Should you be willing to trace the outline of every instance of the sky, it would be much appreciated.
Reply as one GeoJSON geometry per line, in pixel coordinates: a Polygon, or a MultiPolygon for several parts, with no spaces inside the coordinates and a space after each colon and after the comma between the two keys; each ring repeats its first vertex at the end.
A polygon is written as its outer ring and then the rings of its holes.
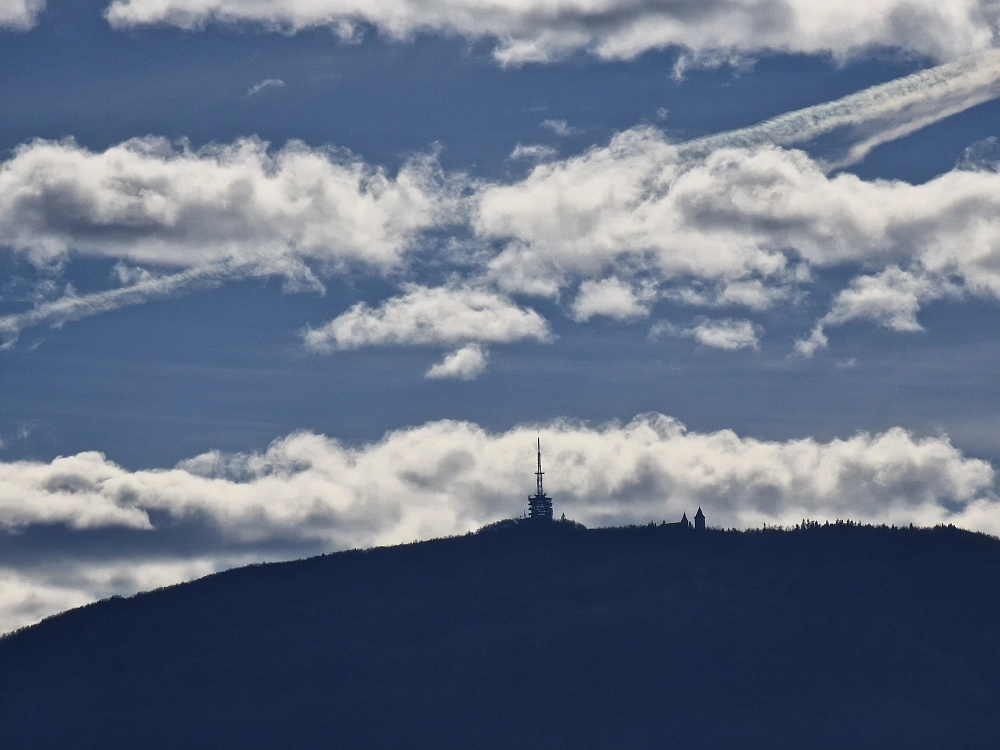
{"type": "Polygon", "coordinates": [[[555,511],[591,526],[672,521],[703,507],[710,525],[739,528],[845,518],[874,523],[956,526],[1000,534],[997,368],[1000,358],[1000,11],[982,0],[711,1],[533,0],[0,0],[0,633],[99,598],[168,585],[237,565],[461,533],[523,512],[534,485],[534,443],[539,436],[555,511]]]}

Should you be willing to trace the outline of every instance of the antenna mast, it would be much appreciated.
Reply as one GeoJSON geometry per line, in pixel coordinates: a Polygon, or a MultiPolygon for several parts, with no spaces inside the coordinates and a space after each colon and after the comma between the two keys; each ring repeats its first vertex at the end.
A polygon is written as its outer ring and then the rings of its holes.
{"type": "Polygon", "coordinates": [[[543,483],[543,476],[540,445],[540,436],[537,443],[537,456],[536,487],[536,495],[540,497],[544,496],[543,483]]]}
{"type": "Polygon", "coordinates": [[[545,495],[543,485],[543,475],[541,457],[540,436],[537,443],[536,494],[528,498],[529,507],[528,518],[534,522],[551,522],[553,518],[553,514],[552,499],[545,495]]]}

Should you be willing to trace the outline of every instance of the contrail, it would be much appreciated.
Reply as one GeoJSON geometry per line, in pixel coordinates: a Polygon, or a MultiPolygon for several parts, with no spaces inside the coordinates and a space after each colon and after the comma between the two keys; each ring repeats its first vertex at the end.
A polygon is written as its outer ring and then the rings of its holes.
{"type": "Polygon", "coordinates": [[[26,328],[47,324],[53,327],[58,327],[67,322],[129,306],[141,304],[156,299],[163,299],[185,289],[217,286],[227,279],[231,279],[240,271],[232,264],[212,264],[142,281],[125,287],[81,296],[70,295],[40,305],[29,311],[0,317],[0,350],[8,349],[16,343],[19,333],[26,328]]]}
{"type": "Polygon", "coordinates": [[[991,50],[866,89],[838,100],[781,115],[754,126],[705,137],[679,144],[678,149],[681,157],[698,158],[720,148],[755,148],[766,145],[783,146],[806,142],[841,128],[849,128],[859,140],[842,160],[832,167],[859,162],[876,146],[905,136],[922,128],[977,105],[1000,97],[1000,50],[991,50]]]}

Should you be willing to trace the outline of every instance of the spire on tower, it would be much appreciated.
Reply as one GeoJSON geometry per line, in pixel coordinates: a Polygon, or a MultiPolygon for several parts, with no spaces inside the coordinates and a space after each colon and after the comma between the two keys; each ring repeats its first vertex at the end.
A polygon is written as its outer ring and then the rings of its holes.
{"type": "Polygon", "coordinates": [[[540,436],[537,441],[537,460],[536,483],[536,496],[544,496],[543,483],[543,476],[540,445],[540,436]]]}

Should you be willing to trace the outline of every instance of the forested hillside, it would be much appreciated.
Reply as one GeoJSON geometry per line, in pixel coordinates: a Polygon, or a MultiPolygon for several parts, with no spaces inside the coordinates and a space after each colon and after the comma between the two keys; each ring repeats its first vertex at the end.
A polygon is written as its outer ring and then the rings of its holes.
{"type": "Polygon", "coordinates": [[[877,748],[990,748],[1000,746],[1000,540],[951,528],[901,529],[807,524],[792,530],[686,532],[665,526],[589,530],[558,521],[543,529],[506,523],[461,537],[244,568],[129,598],[108,600],[60,615],[0,640],[0,724],[4,748],[877,748]]]}

